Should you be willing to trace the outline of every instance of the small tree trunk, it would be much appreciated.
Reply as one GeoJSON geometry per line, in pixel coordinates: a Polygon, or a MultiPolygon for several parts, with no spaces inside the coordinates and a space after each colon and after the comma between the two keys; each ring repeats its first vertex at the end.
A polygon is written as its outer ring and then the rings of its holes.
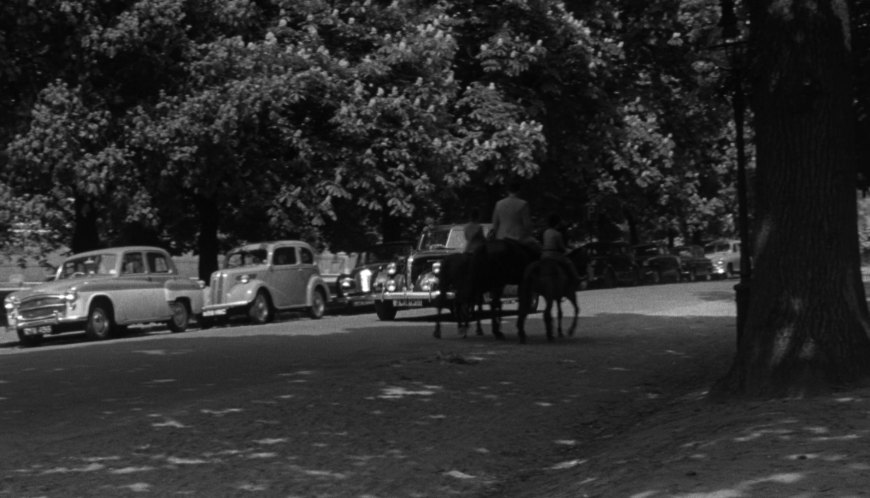
{"type": "Polygon", "coordinates": [[[75,223],[71,246],[72,253],[77,253],[100,248],[101,246],[98,228],[98,217],[92,202],[79,196],[74,199],[75,223]]]}
{"type": "Polygon", "coordinates": [[[752,95],[756,121],[757,187],[758,195],[751,295],[745,329],[731,371],[716,387],[721,391],[751,395],[789,395],[824,390],[858,381],[870,374],[870,324],[860,272],[855,199],[856,179],[852,110],[852,85],[850,69],[849,20],[846,2],[805,0],[760,0],[752,3],[752,40],[750,55],[754,55],[752,95]]]}

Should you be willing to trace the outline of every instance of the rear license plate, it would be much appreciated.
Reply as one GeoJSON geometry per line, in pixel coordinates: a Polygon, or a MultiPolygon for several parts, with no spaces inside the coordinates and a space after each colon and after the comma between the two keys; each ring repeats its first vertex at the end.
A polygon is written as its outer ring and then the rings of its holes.
{"type": "Polygon", "coordinates": [[[217,309],[215,310],[207,310],[203,311],[203,316],[205,317],[220,316],[226,315],[227,311],[226,309],[217,309]]]}
{"type": "Polygon", "coordinates": [[[24,328],[23,331],[24,335],[26,336],[43,335],[51,333],[51,326],[41,326],[39,327],[32,327],[24,328]]]}

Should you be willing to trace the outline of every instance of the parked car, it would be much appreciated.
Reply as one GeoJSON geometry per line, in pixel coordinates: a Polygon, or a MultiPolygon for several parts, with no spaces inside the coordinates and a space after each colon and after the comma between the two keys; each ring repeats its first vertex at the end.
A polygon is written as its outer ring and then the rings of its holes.
{"type": "Polygon", "coordinates": [[[307,310],[312,318],[318,319],[323,316],[329,295],[326,283],[322,279],[314,258],[314,252],[309,244],[296,240],[285,240],[248,244],[234,249],[227,254],[221,270],[212,273],[205,295],[205,303],[203,307],[203,326],[210,326],[217,320],[246,315],[253,323],[262,324],[271,321],[277,312],[292,310],[307,310]]]}
{"type": "Polygon", "coordinates": [[[713,265],[713,275],[717,277],[726,278],[730,278],[740,273],[741,257],[741,248],[739,240],[729,239],[720,239],[707,243],[704,247],[705,256],[711,260],[713,265]]]}
{"type": "Polygon", "coordinates": [[[630,286],[637,285],[640,281],[639,269],[635,262],[628,245],[623,242],[591,242],[569,252],[568,256],[575,264],[579,273],[587,273],[587,287],[592,288],[607,288],[619,286],[630,286]],[[582,261],[586,260],[585,269],[582,261]]]}
{"type": "Polygon", "coordinates": [[[709,258],[705,257],[703,247],[695,245],[686,245],[674,248],[673,253],[677,255],[680,260],[681,276],[683,280],[691,281],[700,280],[709,280],[713,274],[713,263],[709,258]]]}
{"type": "Polygon", "coordinates": [[[188,326],[190,317],[202,313],[203,297],[201,285],[192,279],[180,276],[169,254],[163,249],[146,246],[125,246],[85,252],[69,257],[60,264],[53,280],[8,295],[4,301],[9,329],[16,331],[22,344],[33,345],[39,343],[45,335],[84,330],[88,337],[95,340],[106,339],[131,324],[163,322],[174,332],[184,331],[188,326]]]}
{"type": "Polygon", "coordinates": [[[373,291],[381,291],[386,279],[377,280],[390,262],[402,261],[406,260],[414,248],[413,241],[395,241],[374,245],[358,253],[354,266],[349,273],[340,274],[336,281],[336,292],[335,301],[349,305],[360,304],[371,304],[374,300],[373,291]]]}
{"type": "MultiPolygon", "coordinates": [[[[385,270],[379,273],[373,285],[374,291],[373,295],[376,314],[380,320],[393,320],[400,308],[416,308],[435,305],[435,299],[439,296],[438,277],[441,262],[446,255],[464,250],[466,243],[463,224],[445,224],[424,230],[420,236],[416,248],[405,258],[399,258],[387,264],[385,270]]],[[[492,229],[491,224],[482,224],[485,235],[492,229]]]]}
{"type": "Polygon", "coordinates": [[[659,283],[667,281],[678,282],[681,280],[681,267],[680,258],[676,255],[671,253],[666,245],[657,243],[649,243],[632,246],[632,249],[637,263],[640,269],[641,281],[647,283],[659,283]]]}

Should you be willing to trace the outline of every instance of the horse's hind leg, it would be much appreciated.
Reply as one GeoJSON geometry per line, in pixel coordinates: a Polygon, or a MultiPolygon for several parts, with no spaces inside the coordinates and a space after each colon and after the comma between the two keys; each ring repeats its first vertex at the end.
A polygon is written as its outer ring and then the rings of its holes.
{"type": "Polygon", "coordinates": [[[558,319],[557,328],[559,338],[564,338],[562,327],[563,312],[561,304],[561,298],[556,300],[557,318],[558,319]]]}
{"type": "Polygon", "coordinates": [[[548,341],[554,341],[553,330],[553,319],[552,315],[553,299],[547,296],[545,309],[544,312],[544,319],[546,331],[546,336],[548,341]]]}
{"type": "Polygon", "coordinates": [[[574,310],[572,322],[568,332],[568,336],[574,336],[575,330],[577,324],[579,311],[579,307],[577,303],[576,293],[573,292],[568,294],[567,298],[572,305],[574,310]]]}

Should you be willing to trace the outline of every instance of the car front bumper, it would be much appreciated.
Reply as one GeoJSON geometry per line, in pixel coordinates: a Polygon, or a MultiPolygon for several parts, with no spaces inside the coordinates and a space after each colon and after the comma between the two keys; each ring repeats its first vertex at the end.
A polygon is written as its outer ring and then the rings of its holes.
{"type": "MultiPolygon", "coordinates": [[[[374,301],[391,301],[395,306],[404,307],[417,307],[434,305],[435,301],[441,295],[441,291],[403,291],[385,292],[373,295],[374,301]]],[[[455,299],[455,293],[453,292],[446,292],[446,299],[455,299]]]]}
{"type": "Polygon", "coordinates": [[[251,304],[247,301],[238,301],[234,302],[208,305],[203,306],[202,311],[202,316],[206,318],[226,316],[233,313],[242,312],[251,304]]]}

